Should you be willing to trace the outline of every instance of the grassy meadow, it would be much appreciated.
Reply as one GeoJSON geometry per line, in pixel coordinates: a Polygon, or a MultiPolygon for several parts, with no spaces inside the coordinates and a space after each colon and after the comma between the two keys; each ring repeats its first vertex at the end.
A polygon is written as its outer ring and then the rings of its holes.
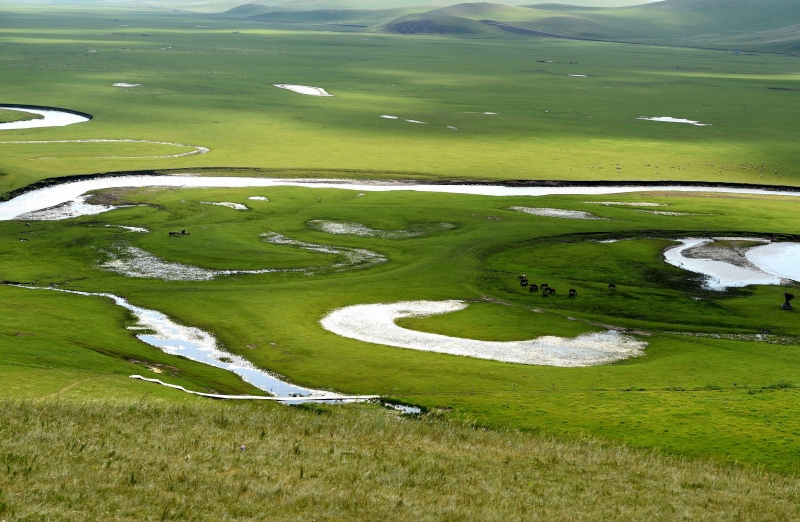
{"type": "MultiPolygon", "coordinates": [[[[780,311],[786,286],[754,286],[713,293],[697,275],[664,263],[663,251],[683,237],[754,236],[799,241],[798,198],[725,194],[648,192],[615,196],[502,197],[290,187],[247,189],[113,189],[91,195],[94,202],[131,205],[102,214],[59,221],[0,221],[0,282],[112,294],[213,334],[223,348],[300,385],[355,394],[377,394],[430,411],[411,420],[372,404],[291,408],[268,404],[222,404],[128,377],[136,373],[207,393],[262,394],[230,372],[164,353],[136,339],[133,317],[109,299],[0,285],[0,520],[269,518],[364,519],[744,520],[797,518],[797,480],[800,462],[800,329],[797,312],[780,311]],[[605,366],[566,368],[513,364],[389,347],[347,339],[322,329],[319,320],[334,309],[357,304],[450,299],[470,301],[465,311],[397,322],[405,328],[471,339],[511,341],[550,335],[570,337],[617,327],[648,343],[644,356],[605,366]],[[311,243],[369,249],[388,260],[369,269],[220,276],[205,282],[128,277],[102,268],[110,253],[132,245],[170,262],[212,269],[308,268],[335,264],[337,256],[262,241],[268,231],[311,243]],[[400,239],[326,234],[308,223],[315,220],[351,221],[379,230],[428,230],[423,236],[400,239]],[[512,211],[515,205],[591,212],[603,220],[557,219],[512,211]],[[519,273],[559,289],[547,300],[518,286],[519,273]],[[659,215],[607,202],[660,203],[679,215],[659,215]],[[237,202],[248,206],[244,212],[201,202],[237,202]],[[150,234],[133,233],[119,226],[146,227],[150,234]],[[192,235],[169,238],[168,231],[183,229],[192,235]]],[[[283,21],[251,5],[215,17],[182,9],[226,10],[235,2],[174,2],[165,10],[102,5],[0,4],[0,103],[61,107],[93,114],[92,121],[65,127],[0,131],[0,196],[50,177],[141,170],[219,175],[455,181],[698,181],[800,186],[798,66],[796,56],[550,39],[509,33],[480,24],[484,16],[523,24],[524,7],[472,4],[439,9],[437,20],[467,29],[452,35],[385,34],[383,14],[359,12],[364,28],[333,8],[354,6],[347,0],[308,6],[280,4],[283,21]],[[276,88],[275,82],[323,87],[334,97],[311,97],[276,88]],[[689,118],[709,127],[638,120],[641,116],[689,118]],[[179,157],[189,147],[208,147],[210,153],[179,157]],[[149,143],[97,143],[99,139],[145,140],[149,143]]],[[[426,12],[399,0],[373,4],[412,21],[426,12]]],[[[0,109],[0,124],[24,114],[0,109]]]]}
{"type": "MultiPolygon", "coordinates": [[[[613,200],[666,203],[669,209],[698,214],[687,216],[656,216],[629,208],[591,204],[610,197],[506,198],[396,192],[359,195],[350,190],[277,187],[268,189],[116,190],[103,195],[102,201],[142,205],[61,222],[2,222],[2,280],[121,295],[137,305],[162,311],[178,321],[213,332],[225,348],[303,385],[354,393],[391,395],[432,408],[450,408],[488,425],[571,435],[598,434],[639,446],[664,448],[684,455],[709,456],[793,471],[798,454],[795,383],[800,382],[795,348],[800,333],[794,313],[779,311],[783,288],[766,286],[720,292],[705,291],[696,276],[666,264],[660,255],[673,238],[709,234],[774,234],[791,240],[796,229],[789,215],[796,202],[790,198],[721,195],[671,196],[657,192],[617,197],[613,200]],[[420,299],[465,299],[475,302],[463,312],[421,319],[404,319],[401,326],[453,336],[501,341],[520,340],[547,334],[569,336],[599,330],[598,323],[634,329],[649,343],[644,357],[612,365],[574,369],[518,365],[406,350],[343,339],[322,329],[318,322],[329,311],[346,305],[420,299]],[[332,256],[264,243],[259,234],[270,231],[303,241],[371,249],[385,255],[390,262],[365,270],[311,275],[288,273],[219,277],[212,281],[174,282],[127,277],[98,268],[115,245],[134,245],[169,261],[220,269],[288,268],[326,265],[332,256]],[[332,235],[311,229],[307,222],[320,219],[357,221],[377,230],[397,230],[441,221],[456,227],[405,240],[332,235]],[[569,220],[533,216],[508,210],[511,205],[532,205],[590,211],[608,221],[569,220]],[[517,287],[517,273],[554,285],[561,291],[548,301],[517,287]],[[248,204],[248,212],[206,205],[200,201],[231,201],[248,204]],[[147,227],[151,234],[135,234],[105,224],[147,227]],[[190,229],[192,236],[170,239],[168,230],[190,229]],[[721,426],[727,431],[724,437],[697,436],[721,426]],[[611,244],[596,241],[611,237],[631,238],[611,244]],[[619,289],[609,296],[608,281],[616,281],[619,289]],[[566,290],[575,287],[580,295],[568,300],[566,290]],[[267,196],[268,202],[247,200],[252,195],[267,196]],[[756,334],[765,334],[764,342],[753,342],[756,334]]],[[[166,355],[135,340],[122,326],[131,324],[125,313],[106,299],[5,287],[0,292],[13,311],[0,320],[0,334],[10,341],[4,362],[21,373],[46,369],[92,371],[119,380],[132,373],[162,378],[202,392],[259,393],[227,372],[166,355]],[[36,320],[45,309],[47,321],[36,320]]]]}
{"type": "Polygon", "coordinates": [[[501,180],[532,179],[701,180],[772,184],[798,184],[798,104],[793,102],[799,84],[795,57],[557,40],[499,33],[490,37],[404,36],[262,22],[159,11],[124,10],[101,7],[21,8],[3,4],[0,57],[3,80],[1,103],[20,103],[71,108],[93,114],[93,121],[61,128],[3,132],[0,138],[0,190],[13,190],[44,177],[124,170],[205,167],[254,167],[278,172],[353,177],[385,176],[501,180]],[[178,158],[142,158],[186,152],[183,148],[142,144],[14,144],[6,142],[84,139],[138,139],[208,147],[208,154],[178,158]],[[317,98],[274,88],[273,82],[321,86],[336,96],[317,98]],[[707,127],[636,120],[641,116],[673,116],[713,124],[707,127]],[[112,87],[119,82],[143,84],[135,88],[112,87]],[[765,170],[737,167],[743,164],[765,165],[765,170]],[[402,119],[422,121],[429,125],[408,123],[402,119]]]}
{"type": "Polygon", "coordinates": [[[569,442],[548,438],[534,438],[515,432],[477,429],[465,422],[437,417],[410,421],[379,408],[315,407],[292,410],[277,406],[199,404],[169,405],[152,401],[71,403],[50,401],[41,403],[0,401],[2,465],[0,472],[0,515],[11,520],[84,520],[88,518],[111,520],[205,520],[209,519],[306,520],[542,520],[757,520],[790,520],[798,517],[797,477],[641,452],[591,439],[569,442]]]}

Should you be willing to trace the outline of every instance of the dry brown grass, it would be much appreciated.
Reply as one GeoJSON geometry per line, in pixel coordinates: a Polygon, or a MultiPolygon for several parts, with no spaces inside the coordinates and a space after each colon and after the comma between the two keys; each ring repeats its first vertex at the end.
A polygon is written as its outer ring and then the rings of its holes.
{"type": "Polygon", "coordinates": [[[800,515],[799,478],[703,461],[689,461],[591,440],[565,441],[514,432],[490,431],[439,418],[407,419],[373,406],[331,407],[300,409],[265,405],[202,403],[180,406],[157,403],[88,403],[84,404],[0,402],[0,520],[486,520],[796,520],[800,515]]]}

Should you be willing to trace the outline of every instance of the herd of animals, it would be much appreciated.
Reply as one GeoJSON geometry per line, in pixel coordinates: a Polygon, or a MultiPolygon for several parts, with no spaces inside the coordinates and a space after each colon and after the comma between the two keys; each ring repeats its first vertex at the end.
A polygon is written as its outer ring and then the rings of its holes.
{"type": "MultiPolygon", "coordinates": [[[[522,275],[517,276],[519,283],[522,288],[528,288],[531,293],[542,291],[542,297],[548,297],[551,295],[556,294],[556,290],[554,287],[550,287],[548,283],[534,284],[530,283],[526,275],[522,273],[522,275]]],[[[790,303],[795,297],[793,293],[785,292],[784,294],[785,302],[781,308],[785,310],[793,310],[792,306],[790,303]]],[[[569,288],[568,298],[572,298],[577,297],[577,290],[573,288],[569,288]]],[[[612,291],[616,290],[616,284],[610,283],[607,288],[612,291]]]]}
{"type": "MultiPolygon", "coordinates": [[[[548,283],[534,284],[530,283],[526,275],[522,274],[517,277],[519,283],[522,288],[528,288],[529,292],[533,293],[541,291],[542,293],[542,297],[548,297],[551,295],[556,294],[556,288],[550,287],[548,283]]],[[[570,287],[568,294],[568,298],[572,298],[577,297],[578,294],[576,289],[570,287]]],[[[613,282],[608,285],[608,290],[616,290],[616,286],[613,282]]]]}

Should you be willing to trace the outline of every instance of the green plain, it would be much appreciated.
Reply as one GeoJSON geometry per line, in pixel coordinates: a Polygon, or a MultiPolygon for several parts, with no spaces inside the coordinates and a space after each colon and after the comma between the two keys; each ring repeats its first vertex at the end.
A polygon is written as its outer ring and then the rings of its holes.
{"type": "MultiPolygon", "coordinates": [[[[214,334],[224,348],[298,384],[343,392],[386,395],[485,425],[578,439],[586,435],[659,451],[796,473],[800,430],[797,312],[780,311],[784,287],[760,286],[719,293],[704,290],[698,277],[664,263],[661,252],[681,236],[755,235],[798,241],[797,198],[650,192],[623,196],[486,197],[404,192],[358,194],[350,190],[287,187],[263,189],[141,189],[100,194],[104,199],[146,204],[66,221],[0,221],[0,280],[113,294],[214,334]],[[609,325],[631,329],[649,345],[643,357],[608,366],[565,368],[517,365],[373,345],[338,337],[318,325],[323,315],[341,306],[420,299],[464,299],[472,304],[460,313],[399,322],[403,327],[459,337],[505,341],[548,335],[574,336],[609,325]],[[320,266],[334,257],[265,243],[259,236],[270,230],[302,241],[371,249],[389,260],[371,269],[339,273],[239,275],[192,283],[130,278],[98,268],[114,245],[135,245],[167,260],[221,270],[320,266]],[[419,224],[450,222],[455,228],[403,240],[329,235],[307,226],[314,219],[348,220],[383,230],[407,229],[419,224]],[[538,217],[508,210],[515,205],[590,211],[608,220],[590,221],[538,217]],[[670,210],[694,215],[660,216],[596,202],[665,202],[670,210]],[[520,272],[559,288],[548,300],[519,288],[516,277],[520,272]],[[203,200],[247,203],[249,211],[202,205],[203,200]],[[134,234],[105,224],[147,227],[151,234],[134,234]],[[186,228],[192,236],[171,239],[166,232],[186,228]],[[268,196],[269,202],[247,200],[252,195],[268,196]]],[[[49,177],[147,169],[224,175],[490,181],[533,180],[700,181],[800,186],[798,63],[795,56],[546,39],[495,31],[463,36],[392,36],[357,27],[267,22],[186,13],[98,6],[22,7],[0,7],[0,103],[61,107],[93,114],[92,121],[60,128],[0,131],[0,192],[8,192],[49,177]],[[186,148],[160,143],[16,143],[12,142],[123,139],[208,147],[210,153],[176,158],[155,157],[187,152],[186,148]],[[272,86],[278,82],[326,88],[334,97],[308,97],[272,86]],[[642,116],[674,116],[712,124],[704,127],[638,120],[642,116]],[[118,82],[143,84],[134,88],[113,87],[118,82]]],[[[0,290],[0,396],[6,398],[122,401],[144,397],[203,406],[204,401],[127,377],[137,373],[206,392],[253,394],[260,392],[228,372],[167,355],[138,341],[129,329],[133,319],[110,300],[1,285],[0,290]]],[[[464,17],[481,9],[461,6],[444,15],[464,17]]],[[[519,8],[507,8],[507,17],[521,17],[519,8]]]]}

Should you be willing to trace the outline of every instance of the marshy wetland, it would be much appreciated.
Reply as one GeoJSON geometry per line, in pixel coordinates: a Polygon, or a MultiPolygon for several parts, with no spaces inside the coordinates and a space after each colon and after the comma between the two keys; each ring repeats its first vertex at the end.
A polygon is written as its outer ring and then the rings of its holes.
{"type": "Polygon", "coordinates": [[[0,293],[0,432],[12,434],[0,446],[0,519],[79,518],[92,511],[68,477],[82,466],[111,498],[155,498],[153,506],[102,507],[118,518],[257,518],[265,497],[288,513],[317,513],[319,519],[530,519],[532,513],[557,519],[667,519],[796,518],[800,444],[800,315],[784,303],[800,289],[800,167],[797,56],[550,38],[483,23],[494,18],[530,32],[541,25],[518,17],[555,9],[467,4],[425,16],[416,8],[267,12],[252,4],[212,16],[182,8],[62,5],[49,12],[5,2],[0,12],[0,293]],[[583,470],[567,482],[586,495],[556,495],[567,468],[583,470]],[[44,473],[53,451],[38,439],[68,448],[51,475],[44,473]],[[457,33],[392,33],[395,27],[457,28],[457,33]],[[224,505],[218,511],[186,493],[188,484],[224,505]],[[23,487],[22,477],[54,478],[45,489],[23,487]],[[59,511],[58,495],[71,497],[75,511],[59,511]],[[604,505],[609,479],[616,501],[604,505]]]}

